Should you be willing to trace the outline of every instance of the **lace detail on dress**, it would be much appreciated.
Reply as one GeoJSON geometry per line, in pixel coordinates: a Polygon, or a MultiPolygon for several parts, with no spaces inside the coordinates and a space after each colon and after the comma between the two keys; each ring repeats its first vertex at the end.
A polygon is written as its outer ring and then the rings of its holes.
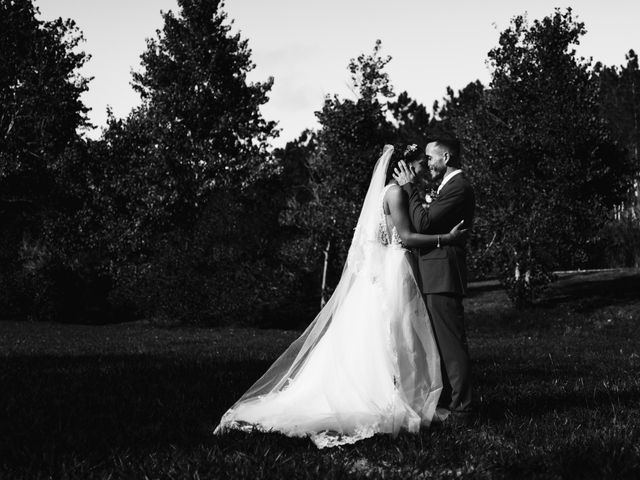
{"type": "Polygon", "coordinates": [[[326,431],[317,433],[309,434],[309,437],[319,449],[340,446],[348,444],[353,444],[361,440],[372,437],[377,433],[379,433],[377,426],[369,425],[362,425],[364,426],[357,427],[354,432],[347,435],[336,432],[330,432],[326,431]]]}
{"type": "Polygon", "coordinates": [[[398,233],[395,225],[392,225],[390,231],[389,230],[386,215],[384,211],[384,197],[388,189],[394,184],[386,185],[382,191],[380,205],[381,206],[380,213],[380,220],[378,226],[378,232],[377,236],[378,240],[382,245],[389,246],[394,246],[402,248],[405,248],[401,238],[398,233]]]}
{"type": "Polygon", "coordinates": [[[386,221],[386,217],[383,212],[382,216],[381,221],[378,226],[378,240],[382,245],[389,246],[396,245],[394,246],[404,247],[401,239],[394,225],[389,233],[386,221]]]}
{"type": "MultiPolygon", "coordinates": [[[[258,423],[251,423],[232,419],[233,415],[233,410],[229,410],[223,417],[219,426],[214,430],[214,434],[222,434],[231,430],[239,430],[247,433],[251,433],[256,431],[266,433],[280,433],[292,437],[308,437],[319,449],[352,444],[364,439],[369,438],[382,431],[380,423],[358,425],[352,432],[346,433],[325,430],[317,432],[309,432],[292,427],[288,428],[266,428],[258,423]]],[[[389,412],[393,409],[387,408],[389,412]]]]}

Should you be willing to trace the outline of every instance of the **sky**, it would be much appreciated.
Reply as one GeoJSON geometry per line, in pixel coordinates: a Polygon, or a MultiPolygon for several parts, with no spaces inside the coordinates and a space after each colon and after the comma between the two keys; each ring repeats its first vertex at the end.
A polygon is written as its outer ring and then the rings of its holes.
{"type": "MultiPolygon", "coordinates": [[[[352,98],[347,67],[350,59],[372,51],[377,38],[382,40],[382,53],[393,58],[386,68],[397,93],[404,91],[428,107],[445,96],[447,85],[456,90],[477,79],[486,84],[491,73],[486,63],[487,52],[497,44],[500,31],[504,30],[513,16],[525,13],[530,20],[552,14],[555,8],[571,7],[578,20],[585,23],[587,32],[577,49],[579,55],[610,65],[622,65],[629,49],[640,50],[640,1],[636,0],[534,0],[438,0],[243,0],[227,0],[224,9],[233,21],[233,29],[248,40],[256,67],[249,75],[250,81],[263,81],[272,75],[275,80],[268,103],[261,109],[265,118],[278,122],[281,133],[273,145],[280,146],[295,138],[306,128],[317,126],[314,112],[320,109],[326,94],[352,98]]],[[[132,71],[139,70],[139,57],[146,47],[145,38],[155,37],[155,31],[163,26],[160,11],[178,10],[176,0],[35,0],[43,19],[73,18],[87,39],[82,48],[92,56],[82,73],[94,77],[83,100],[91,110],[88,118],[99,128],[105,125],[107,105],[117,117],[125,117],[140,101],[130,85],[132,71]]],[[[89,136],[98,137],[101,130],[97,127],[89,136]]]]}

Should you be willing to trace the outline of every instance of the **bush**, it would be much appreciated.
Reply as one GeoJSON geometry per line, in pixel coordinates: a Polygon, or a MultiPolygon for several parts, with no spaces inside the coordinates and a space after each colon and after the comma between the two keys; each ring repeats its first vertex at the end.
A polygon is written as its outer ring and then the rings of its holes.
{"type": "Polygon", "coordinates": [[[136,305],[142,316],[160,323],[177,323],[223,325],[235,324],[256,325],[275,322],[282,304],[291,307],[292,300],[298,298],[299,276],[294,268],[290,268],[280,248],[284,238],[277,225],[278,199],[265,192],[256,198],[234,191],[213,193],[192,228],[178,228],[156,233],[150,237],[146,251],[136,251],[124,256],[111,270],[114,280],[114,295],[136,305]]]}
{"type": "Polygon", "coordinates": [[[608,222],[599,234],[591,249],[591,256],[596,261],[598,266],[608,268],[640,267],[640,222],[630,214],[620,220],[608,222]]]}

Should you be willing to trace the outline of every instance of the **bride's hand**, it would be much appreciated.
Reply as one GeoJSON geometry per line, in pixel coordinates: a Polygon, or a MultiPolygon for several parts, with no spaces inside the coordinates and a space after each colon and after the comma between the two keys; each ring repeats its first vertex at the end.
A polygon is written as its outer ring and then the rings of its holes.
{"type": "Polygon", "coordinates": [[[463,225],[464,221],[463,220],[456,225],[455,225],[449,233],[449,244],[454,245],[464,245],[469,236],[469,230],[459,228],[463,225]]]}
{"type": "Polygon", "coordinates": [[[392,175],[395,181],[401,186],[402,186],[408,183],[413,183],[416,178],[416,173],[411,165],[407,165],[404,160],[400,160],[398,164],[394,169],[394,173],[392,175]]]}

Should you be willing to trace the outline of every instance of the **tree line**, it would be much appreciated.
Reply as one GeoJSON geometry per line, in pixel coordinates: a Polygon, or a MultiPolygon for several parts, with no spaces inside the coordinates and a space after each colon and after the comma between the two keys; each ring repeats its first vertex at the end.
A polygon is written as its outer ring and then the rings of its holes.
{"type": "Polygon", "coordinates": [[[347,67],[354,93],[353,99],[329,95],[316,113],[319,125],[278,149],[271,148],[279,128],[260,114],[275,79],[250,83],[246,76],[254,67],[248,42],[233,30],[220,1],[178,0],[179,11],[163,13],[164,25],[148,43],[131,81],[142,102],[123,119],[110,114],[98,141],[83,135],[90,126],[81,96],[91,85],[78,71],[90,59],[81,49],[83,35],[72,20],[41,21],[32,0],[0,0],[0,308],[5,318],[101,323],[145,318],[163,322],[297,326],[311,319],[338,279],[373,165],[384,144],[421,144],[432,129],[448,129],[460,137],[464,146],[464,167],[475,186],[478,202],[477,223],[469,247],[474,278],[498,277],[519,307],[535,301],[557,269],[637,265],[640,255],[637,204],[615,222],[611,212],[621,204],[632,205],[638,176],[640,77],[637,54],[630,50],[625,66],[607,66],[577,57],[574,48],[586,30],[569,9],[530,23],[517,15],[488,54],[492,80],[486,86],[477,81],[435,103],[431,113],[406,92],[396,93],[385,68],[391,60],[377,40],[371,53],[354,58],[347,67]]]}

